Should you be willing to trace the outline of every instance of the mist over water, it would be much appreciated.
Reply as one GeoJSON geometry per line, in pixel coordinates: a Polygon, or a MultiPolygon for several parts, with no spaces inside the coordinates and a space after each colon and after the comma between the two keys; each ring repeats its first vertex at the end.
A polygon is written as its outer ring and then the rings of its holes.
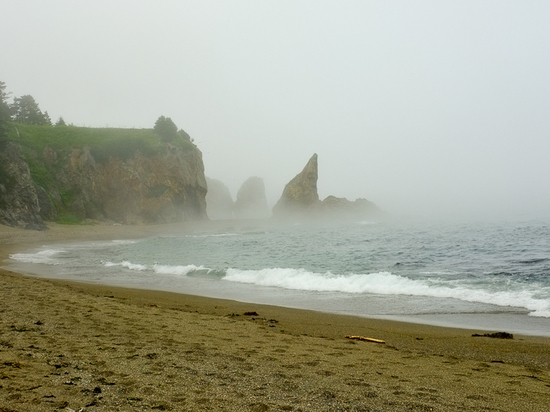
{"type": "Polygon", "coordinates": [[[507,331],[543,335],[550,335],[550,221],[531,220],[505,223],[438,223],[394,221],[382,222],[351,222],[337,225],[319,224],[276,226],[271,222],[225,223],[217,230],[200,231],[177,236],[157,237],[136,241],[96,242],[59,246],[12,255],[12,263],[20,270],[46,276],[66,277],[75,280],[163,290],[364,316],[395,318],[418,322],[490,329],[499,328],[507,331]]]}

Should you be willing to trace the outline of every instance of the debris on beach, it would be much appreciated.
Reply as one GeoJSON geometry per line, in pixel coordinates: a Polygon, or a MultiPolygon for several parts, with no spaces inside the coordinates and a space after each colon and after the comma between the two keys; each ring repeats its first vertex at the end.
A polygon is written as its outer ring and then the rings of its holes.
{"type": "Polygon", "coordinates": [[[350,335],[346,335],[345,338],[350,339],[359,340],[364,341],[377,343],[383,344],[387,343],[383,340],[372,338],[367,337],[350,335]]]}
{"type": "Polygon", "coordinates": [[[485,337],[503,339],[514,339],[513,334],[505,332],[495,332],[493,333],[477,334],[473,334],[472,337],[485,337]]]}
{"type": "Polygon", "coordinates": [[[249,312],[245,312],[244,315],[245,316],[259,316],[259,314],[257,312],[253,311],[249,312]]]}

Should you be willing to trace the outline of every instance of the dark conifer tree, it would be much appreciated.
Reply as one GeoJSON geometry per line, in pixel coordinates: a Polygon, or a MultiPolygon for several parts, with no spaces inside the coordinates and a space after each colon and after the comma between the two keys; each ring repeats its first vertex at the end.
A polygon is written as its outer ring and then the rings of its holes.
{"type": "Polygon", "coordinates": [[[11,106],[12,116],[13,121],[17,123],[35,125],[51,125],[51,120],[48,114],[41,111],[38,104],[31,95],[25,95],[18,98],[14,98],[14,102],[11,106]]]}
{"type": "Polygon", "coordinates": [[[8,129],[8,123],[11,119],[10,114],[10,107],[7,100],[10,94],[9,92],[6,92],[6,86],[4,82],[0,81],[0,140],[4,139],[8,129]]]}

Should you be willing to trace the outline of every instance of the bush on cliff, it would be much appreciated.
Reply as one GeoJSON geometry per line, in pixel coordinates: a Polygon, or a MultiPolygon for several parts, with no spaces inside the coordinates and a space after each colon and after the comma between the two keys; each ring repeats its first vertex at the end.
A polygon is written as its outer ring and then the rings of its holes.
{"type": "Polygon", "coordinates": [[[163,141],[172,143],[177,142],[193,142],[189,135],[185,131],[181,129],[179,130],[170,117],[160,116],[155,123],[154,130],[159,136],[163,141]]]}
{"type": "Polygon", "coordinates": [[[173,141],[173,140],[177,139],[178,135],[178,131],[177,127],[170,117],[160,116],[155,123],[154,127],[154,131],[160,136],[162,140],[169,142],[173,141]]]}

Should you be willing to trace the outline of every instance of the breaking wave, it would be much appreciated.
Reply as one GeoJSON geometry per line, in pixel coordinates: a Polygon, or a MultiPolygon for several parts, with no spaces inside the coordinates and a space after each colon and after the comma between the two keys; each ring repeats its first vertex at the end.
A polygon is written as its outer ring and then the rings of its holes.
{"type": "Polygon", "coordinates": [[[55,257],[65,251],[56,249],[46,249],[41,251],[33,253],[16,253],[10,255],[10,259],[20,262],[25,263],[43,264],[52,265],[57,265],[61,263],[55,259],[55,257]]]}
{"type": "Polygon", "coordinates": [[[193,272],[202,271],[211,271],[203,266],[187,265],[166,265],[158,264],[148,265],[138,264],[127,261],[123,261],[119,263],[107,262],[102,262],[104,266],[109,267],[123,267],[135,271],[151,271],[157,274],[168,275],[185,276],[193,272]]]}
{"type": "Polygon", "coordinates": [[[550,288],[546,287],[525,289],[525,284],[512,289],[508,281],[500,290],[499,284],[487,283],[482,287],[461,281],[450,281],[439,279],[428,279],[416,280],[386,272],[380,272],[368,274],[337,275],[327,272],[323,274],[311,272],[303,269],[279,268],[249,270],[228,269],[223,279],[227,281],[290,289],[324,292],[365,293],[388,295],[403,295],[458,299],[463,301],[483,303],[511,307],[520,307],[529,310],[531,316],[550,317],[550,288]]]}
{"type": "Polygon", "coordinates": [[[118,266],[134,271],[147,271],[162,275],[183,276],[193,275],[198,276],[214,273],[217,278],[226,281],[269,287],[317,292],[335,292],[357,294],[401,295],[456,299],[468,302],[490,304],[505,307],[514,307],[525,308],[533,316],[550,318],[550,287],[532,285],[526,289],[526,284],[511,285],[509,279],[504,279],[500,282],[494,280],[481,283],[474,283],[461,280],[448,280],[441,278],[413,279],[383,271],[369,274],[334,274],[329,271],[325,273],[315,273],[305,269],[283,268],[269,268],[254,270],[246,270],[231,268],[219,271],[204,266],[188,265],[166,265],[160,264],[146,265],[125,261],[117,263],[103,262],[106,267],[118,266]]]}

